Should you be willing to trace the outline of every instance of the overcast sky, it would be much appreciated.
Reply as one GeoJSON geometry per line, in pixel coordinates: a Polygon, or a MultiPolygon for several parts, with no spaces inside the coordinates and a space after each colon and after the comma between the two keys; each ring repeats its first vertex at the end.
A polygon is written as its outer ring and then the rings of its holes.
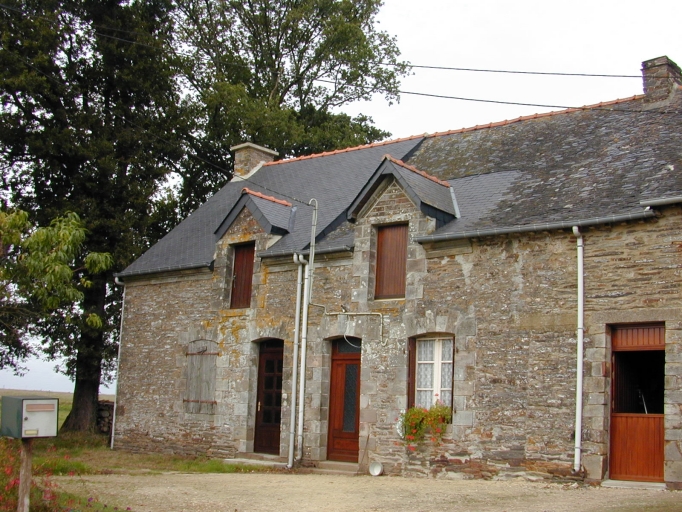
{"type": "MultiPolygon", "coordinates": [[[[632,75],[637,78],[560,77],[414,69],[413,75],[404,79],[401,87],[403,91],[490,100],[575,107],[642,94],[641,61],[666,55],[682,66],[682,1],[676,0],[574,0],[570,1],[526,0],[386,0],[379,17],[379,28],[396,36],[403,58],[414,65],[520,71],[632,75]]],[[[400,103],[388,106],[382,98],[345,107],[343,111],[352,115],[363,113],[371,116],[378,127],[391,132],[394,138],[457,129],[558,109],[429,98],[403,94],[400,103]]],[[[0,393],[3,388],[72,391],[72,382],[52,372],[54,364],[32,361],[28,366],[33,369],[23,377],[14,377],[10,371],[0,371],[0,393]]]]}
{"type": "MultiPolygon", "coordinates": [[[[379,17],[381,29],[397,36],[403,59],[414,65],[521,71],[632,75],[639,78],[560,77],[455,71],[413,69],[413,75],[404,79],[401,87],[403,91],[490,100],[575,107],[642,94],[641,61],[666,55],[682,66],[682,30],[678,27],[682,16],[682,1],[676,0],[573,0],[569,1],[527,0],[386,0],[379,17]]],[[[457,129],[558,109],[502,105],[445,99],[427,98],[403,94],[399,104],[390,106],[378,96],[375,101],[358,103],[342,110],[350,114],[364,113],[372,116],[377,126],[399,137],[457,129]]]]}

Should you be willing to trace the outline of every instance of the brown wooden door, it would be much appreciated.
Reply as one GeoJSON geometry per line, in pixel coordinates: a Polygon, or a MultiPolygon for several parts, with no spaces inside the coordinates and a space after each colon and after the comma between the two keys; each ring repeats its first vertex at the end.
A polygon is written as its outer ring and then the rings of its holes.
{"type": "Polygon", "coordinates": [[[662,482],[664,465],[664,404],[665,334],[663,325],[617,327],[612,330],[612,376],[610,445],[610,479],[623,480],[662,482]]]}
{"type": "Polygon", "coordinates": [[[359,414],[360,390],[361,340],[357,338],[348,338],[348,342],[344,339],[333,342],[330,387],[329,425],[329,436],[327,455],[328,460],[352,462],[358,462],[359,444],[359,414]]]}
{"type": "Polygon", "coordinates": [[[260,349],[258,373],[257,407],[254,446],[254,452],[261,453],[279,454],[280,448],[281,412],[282,389],[283,351],[283,342],[279,340],[272,340],[260,343],[260,349]]]}

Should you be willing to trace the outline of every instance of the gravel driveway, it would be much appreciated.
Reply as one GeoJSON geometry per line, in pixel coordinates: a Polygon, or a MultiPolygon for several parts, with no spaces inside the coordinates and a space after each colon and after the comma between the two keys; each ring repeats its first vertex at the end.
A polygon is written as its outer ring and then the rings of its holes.
{"type": "Polygon", "coordinates": [[[504,481],[410,479],[397,477],[343,476],[331,475],[263,473],[243,474],[174,474],[106,475],[54,478],[60,487],[84,497],[92,497],[110,506],[141,512],[208,511],[342,511],[478,511],[542,511],[563,512],[610,511],[682,511],[682,492],[605,488],[553,483],[534,483],[520,480],[504,481]]]}

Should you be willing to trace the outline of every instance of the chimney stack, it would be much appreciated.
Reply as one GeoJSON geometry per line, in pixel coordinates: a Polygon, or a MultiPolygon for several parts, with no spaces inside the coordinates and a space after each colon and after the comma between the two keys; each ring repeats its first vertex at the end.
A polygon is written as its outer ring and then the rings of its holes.
{"type": "Polygon", "coordinates": [[[664,56],[642,62],[642,68],[644,87],[644,91],[646,96],[644,101],[649,102],[661,101],[667,98],[675,85],[682,85],[682,74],[679,66],[665,56],[664,56]]]}
{"type": "Polygon", "coordinates": [[[229,149],[234,152],[234,176],[246,177],[257,165],[272,162],[278,154],[278,152],[249,142],[230,147],[229,149]]]}

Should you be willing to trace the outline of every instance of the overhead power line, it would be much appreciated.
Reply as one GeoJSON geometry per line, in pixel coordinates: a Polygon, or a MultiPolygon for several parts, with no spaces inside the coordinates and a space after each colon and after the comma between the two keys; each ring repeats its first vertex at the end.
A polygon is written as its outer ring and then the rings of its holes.
{"type": "MultiPolygon", "coordinates": [[[[556,76],[594,77],[609,78],[641,78],[641,75],[602,74],[580,73],[552,72],[529,71],[507,70],[484,69],[440,66],[414,65],[410,65],[411,68],[458,71],[473,72],[495,73],[514,74],[539,75],[556,76]]],[[[396,66],[396,64],[384,63],[382,65],[396,66]]]]}
{"type": "MultiPolygon", "coordinates": [[[[593,77],[602,78],[641,78],[641,75],[607,74],[580,73],[530,71],[486,69],[444,66],[421,65],[408,63],[408,68],[453,71],[492,73],[549,76],[593,77]]],[[[29,16],[55,24],[58,21],[42,16],[29,14],[17,8],[0,3],[0,8],[18,13],[24,16],[29,16]]],[[[126,43],[153,48],[157,48],[148,44],[121,38],[99,32],[95,32],[97,35],[126,43]]],[[[138,32],[102,25],[92,25],[98,29],[102,29],[126,33],[133,35],[144,35],[138,32]]],[[[175,50],[172,52],[179,56],[186,57],[191,57],[191,55],[175,50]]],[[[396,67],[402,64],[386,63],[378,63],[379,65],[396,67]]],[[[238,63],[229,63],[233,66],[248,67],[246,64],[238,63]]],[[[407,94],[421,94],[419,93],[404,93],[407,94]]]]}

